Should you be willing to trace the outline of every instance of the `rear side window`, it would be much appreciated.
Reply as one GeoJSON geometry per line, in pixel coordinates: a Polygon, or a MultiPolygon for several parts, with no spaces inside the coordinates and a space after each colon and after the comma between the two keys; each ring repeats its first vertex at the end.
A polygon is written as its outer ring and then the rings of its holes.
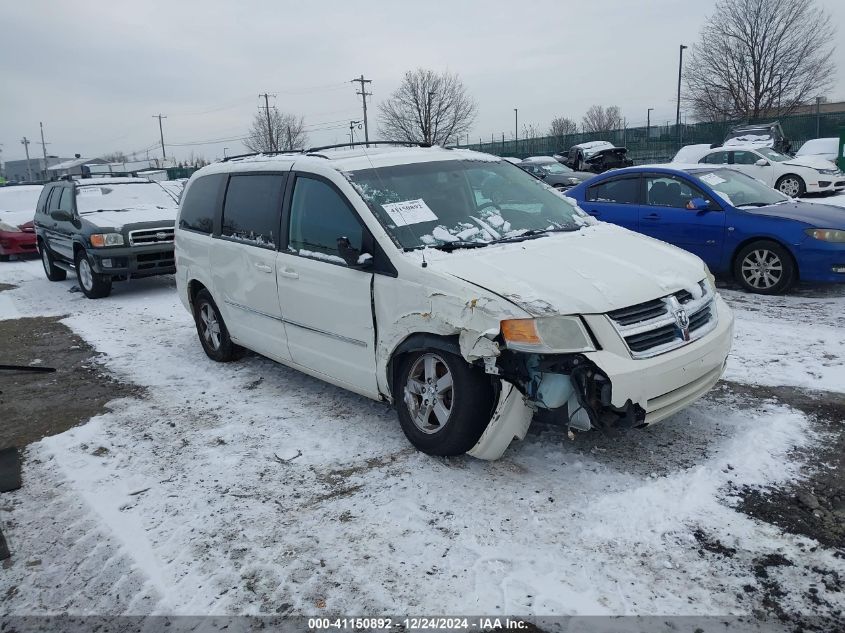
{"type": "Polygon", "coordinates": [[[601,202],[609,202],[635,204],[638,202],[638,188],[639,178],[618,178],[605,181],[593,186],[588,189],[586,198],[588,201],[601,202]]]}
{"type": "Polygon", "coordinates": [[[61,192],[61,196],[59,197],[58,208],[60,210],[71,212],[73,206],[72,201],[72,197],[73,193],[70,187],[63,187],[61,192]]]}
{"type": "Polygon", "coordinates": [[[280,174],[264,174],[260,175],[234,175],[230,178],[224,205],[221,235],[257,246],[275,248],[278,236],[282,195],[284,183],[284,176],[280,174]]]}
{"type": "Polygon", "coordinates": [[[713,164],[728,164],[728,160],[729,152],[725,151],[721,151],[719,152],[715,152],[706,156],[699,161],[700,163],[713,164]]]}
{"type": "Polygon", "coordinates": [[[289,248],[295,250],[301,255],[325,259],[325,256],[331,256],[331,261],[338,263],[346,263],[339,256],[337,241],[339,237],[347,237],[352,247],[360,250],[362,246],[362,226],[345,199],[340,196],[336,190],[323,181],[299,176],[296,181],[291,204],[289,235],[289,248]]]}
{"type": "Polygon", "coordinates": [[[213,230],[214,218],[217,206],[220,189],[227,176],[220,174],[200,177],[191,184],[182,203],[179,219],[179,228],[210,234],[213,230]]]}
{"type": "Polygon", "coordinates": [[[66,187],[55,187],[52,191],[49,201],[47,211],[49,213],[58,209],[60,201],[61,196],[66,187]]]}

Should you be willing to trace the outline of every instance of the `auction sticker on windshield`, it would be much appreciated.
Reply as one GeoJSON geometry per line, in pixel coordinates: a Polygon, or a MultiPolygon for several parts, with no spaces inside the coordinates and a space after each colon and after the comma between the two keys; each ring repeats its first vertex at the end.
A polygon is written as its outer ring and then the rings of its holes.
{"type": "Polygon", "coordinates": [[[81,196],[99,196],[103,195],[103,190],[99,187],[77,187],[77,194],[81,196]]]}
{"type": "Polygon", "coordinates": [[[392,203],[382,204],[382,206],[396,226],[403,226],[425,222],[438,220],[437,216],[426,204],[422,198],[414,200],[392,203]]]}
{"type": "Polygon", "coordinates": [[[712,186],[714,186],[726,182],[726,180],[713,173],[709,173],[699,177],[700,180],[712,186]]]}

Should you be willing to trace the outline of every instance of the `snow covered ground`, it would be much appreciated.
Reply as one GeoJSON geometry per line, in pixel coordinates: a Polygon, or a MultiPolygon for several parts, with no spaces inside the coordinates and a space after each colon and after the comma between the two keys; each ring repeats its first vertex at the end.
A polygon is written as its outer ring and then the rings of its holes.
{"type": "MultiPolygon", "coordinates": [[[[23,489],[0,496],[0,522],[15,558],[0,576],[0,602],[5,613],[144,614],[320,613],[648,614],[749,614],[760,608],[759,578],[751,571],[761,558],[776,552],[799,564],[768,569],[785,591],[780,603],[791,612],[828,614],[818,603],[845,608],[845,596],[820,583],[819,568],[845,573],[845,560],[807,538],[788,534],[737,511],[735,490],[793,481],[803,465],[791,455],[796,447],[813,447],[820,439],[811,421],[795,408],[734,394],[728,385],[654,428],[611,436],[584,434],[570,442],[562,429],[538,424],[498,462],[427,457],[408,446],[391,409],[255,356],[224,366],[207,360],[169,277],[115,285],[112,297],[95,302],[69,290],[75,282],[48,283],[37,260],[0,266],[0,281],[20,287],[0,293],[0,321],[21,316],[68,315],[64,322],[97,349],[111,374],[147,389],[142,397],[112,401],[109,411],[72,430],[31,445],[26,454],[23,489]],[[727,557],[701,547],[701,534],[737,552],[727,557]],[[821,603],[807,599],[813,586],[821,603]]],[[[737,313],[737,337],[725,379],[743,383],[845,391],[845,287],[802,289],[794,296],[761,298],[730,290],[722,291],[737,313]]]]}

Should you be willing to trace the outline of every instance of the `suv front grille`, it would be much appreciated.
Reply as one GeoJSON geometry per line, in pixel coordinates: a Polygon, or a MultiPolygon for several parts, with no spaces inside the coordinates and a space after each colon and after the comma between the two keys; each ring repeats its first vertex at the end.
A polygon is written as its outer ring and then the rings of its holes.
{"type": "Polygon", "coordinates": [[[134,230],[129,232],[129,246],[137,246],[151,244],[158,244],[173,243],[174,239],[174,226],[162,227],[158,228],[134,230]]]}
{"type": "Polygon", "coordinates": [[[682,290],[668,296],[612,311],[607,314],[620,336],[624,339],[633,358],[648,358],[670,351],[702,337],[716,327],[717,317],[713,303],[716,295],[703,280],[699,285],[702,293],[697,297],[687,290],[682,290]]]}

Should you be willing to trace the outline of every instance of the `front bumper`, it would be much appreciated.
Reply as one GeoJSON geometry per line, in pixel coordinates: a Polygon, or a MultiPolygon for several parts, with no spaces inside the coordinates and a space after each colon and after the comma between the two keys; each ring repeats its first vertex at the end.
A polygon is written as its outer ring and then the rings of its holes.
{"type": "Polygon", "coordinates": [[[731,348],[733,333],[733,313],[718,294],[714,302],[718,319],[716,327],[705,336],[674,350],[650,358],[633,359],[608,318],[603,315],[589,315],[584,318],[603,347],[600,351],[583,354],[607,375],[611,383],[611,405],[622,409],[630,404],[639,405],[646,413],[644,424],[650,424],[666,418],[692,403],[710,389],[719,379],[723,371],[731,348]]]}
{"type": "Polygon", "coordinates": [[[0,255],[37,255],[36,236],[35,232],[25,231],[18,231],[14,232],[4,231],[0,231],[0,255]]]}
{"type": "Polygon", "coordinates": [[[845,243],[826,242],[808,237],[798,247],[795,252],[798,266],[800,280],[805,282],[818,283],[845,282],[845,243]]]}
{"type": "Polygon", "coordinates": [[[841,175],[836,176],[832,175],[819,175],[818,179],[815,181],[807,183],[807,193],[830,193],[839,192],[845,190],[845,176],[841,175]]]}
{"type": "Polygon", "coordinates": [[[90,248],[88,252],[95,272],[116,277],[135,278],[165,274],[172,274],[176,272],[173,243],[164,243],[139,246],[121,247],[110,247],[98,249],[90,248]]]}

